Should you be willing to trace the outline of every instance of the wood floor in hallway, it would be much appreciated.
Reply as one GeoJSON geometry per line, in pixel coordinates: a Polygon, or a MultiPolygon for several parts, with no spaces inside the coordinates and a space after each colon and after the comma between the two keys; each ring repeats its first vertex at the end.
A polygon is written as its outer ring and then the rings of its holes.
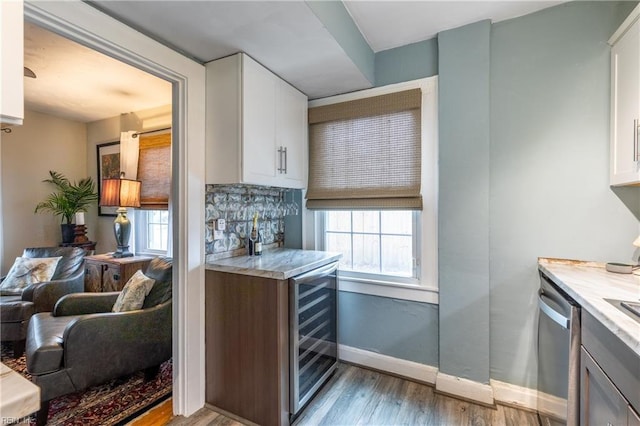
{"type": "MultiPolygon", "coordinates": [[[[340,425],[396,425],[453,426],[465,425],[482,426],[539,426],[537,414],[502,405],[491,408],[460,400],[436,393],[433,387],[347,364],[341,364],[332,378],[295,422],[293,426],[340,425]]],[[[168,424],[172,426],[196,426],[225,425],[234,426],[242,424],[210,409],[204,408],[188,418],[175,417],[168,424]]]]}

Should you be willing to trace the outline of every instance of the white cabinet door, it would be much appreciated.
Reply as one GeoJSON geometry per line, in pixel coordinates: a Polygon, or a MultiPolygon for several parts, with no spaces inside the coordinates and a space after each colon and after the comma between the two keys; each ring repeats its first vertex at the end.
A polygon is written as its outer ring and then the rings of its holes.
{"type": "Polygon", "coordinates": [[[276,146],[281,150],[287,150],[278,155],[278,166],[279,186],[298,189],[306,187],[307,173],[307,128],[307,97],[303,94],[284,82],[280,81],[276,107],[277,112],[276,121],[276,146]]]}
{"type": "Polygon", "coordinates": [[[624,185],[640,183],[640,154],[638,144],[638,121],[640,117],[640,21],[636,21],[634,25],[612,46],[611,61],[611,76],[612,80],[611,93],[612,98],[611,105],[610,179],[610,185],[624,185]]]}
{"type": "Polygon", "coordinates": [[[275,107],[277,86],[278,81],[276,77],[253,60],[245,56],[243,62],[243,95],[242,108],[243,130],[242,139],[243,179],[244,183],[263,185],[274,185],[277,179],[276,172],[276,111],[275,107]]]}
{"type": "Polygon", "coordinates": [[[206,168],[207,184],[227,184],[240,183],[291,188],[305,188],[307,176],[307,97],[246,55],[238,54],[206,64],[207,75],[206,100],[207,115],[206,130],[206,168]]]}
{"type": "Polygon", "coordinates": [[[1,124],[21,125],[24,117],[24,93],[23,60],[24,56],[23,49],[23,4],[22,0],[14,1],[0,1],[0,56],[1,60],[0,85],[1,90],[0,119],[1,124]]]}

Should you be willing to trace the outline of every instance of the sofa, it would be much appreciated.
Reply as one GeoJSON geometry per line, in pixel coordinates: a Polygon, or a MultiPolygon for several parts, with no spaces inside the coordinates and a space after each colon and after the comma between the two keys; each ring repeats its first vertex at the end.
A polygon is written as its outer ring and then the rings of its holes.
{"type": "Polygon", "coordinates": [[[26,345],[26,358],[27,370],[32,376],[32,381],[41,388],[41,408],[37,415],[37,424],[45,424],[50,400],[59,396],[78,391],[123,376],[143,370],[147,379],[156,375],[161,364],[172,357],[172,259],[158,256],[151,261],[144,272],[145,276],[155,280],[140,309],[123,312],[112,312],[120,292],[72,294],[61,298],[52,312],[35,314],[29,324],[26,345]]]}
{"type": "MultiPolygon", "coordinates": [[[[57,301],[65,295],[84,291],[84,263],[85,249],[70,247],[40,247],[38,248],[25,248],[22,254],[21,258],[51,258],[60,257],[52,277],[46,281],[32,283],[21,289],[0,290],[0,335],[3,341],[13,342],[13,351],[14,357],[19,358],[23,353],[29,320],[35,313],[52,311],[57,301]]],[[[0,282],[4,281],[4,277],[0,282]]]]}

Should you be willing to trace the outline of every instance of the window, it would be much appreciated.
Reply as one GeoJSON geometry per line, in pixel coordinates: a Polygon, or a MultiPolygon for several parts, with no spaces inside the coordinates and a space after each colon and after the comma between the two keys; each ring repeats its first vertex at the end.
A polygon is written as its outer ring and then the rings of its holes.
{"type": "Polygon", "coordinates": [[[136,253],[157,254],[166,254],[168,249],[169,235],[169,212],[166,210],[136,210],[136,219],[135,224],[136,236],[135,241],[136,253]]]}
{"type": "Polygon", "coordinates": [[[134,245],[136,253],[156,255],[166,254],[170,246],[169,223],[169,204],[171,180],[171,132],[163,129],[157,132],[150,131],[140,135],[138,168],[137,177],[142,183],[141,188],[141,208],[136,210],[134,227],[135,231],[135,238],[134,245]]]}
{"type": "Polygon", "coordinates": [[[437,217],[438,181],[437,158],[437,76],[429,78],[316,100],[310,102],[310,129],[310,176],[306,207],[315,212],[307,212],[304,247],[343,252],[340,268],[340,290],[438,304],[437,217]],[[360,119],[361,115],[374,114],[377,120],[384,113],[383,120],[394,120],[398,117],[416,116],[415,89],[420,89],[417,118],[418,122],[418,148],[410,142],[416,126],[391,123],[386,131],[384,123],[375,131],[378,141],[372,142],[368,128],[360,129],[355,125],[343,125],[342,120],[360,119]],[[383,108],[392,103],[393,113],[381,112],[376,109],[380,99],[385,99],[383,108]],[[353,148],[360,144],[368,144],[367,151],[353,148]],[[363,178],[363,167],[372,177],[363,178]],[[410,114],[396,113],[409,107],[410,114]],[[352,115],[343,119],[340,115],[345,111],[352,115]],[[349,130],[340,136],[340,126],[349,130]],[[370,161],[368,151],[378,157],[370,161]],[[311,157],[319,153],[323,158],[317,160],[311,157]],[[327,119],[328,111],[335,115],[327,119]],[[416,187],[415,170],[418,174],[416,187]],[[325,107],[312,112],[317,107],[325,107]]]}
{"type": "Polygon", "coordinates": [[[413,237],[419,233],[416,231],[419,213],[410,211],[327,211],[324,215],[324,248],[328,251],[335,251],[343,253],[340,265],[340,270],[351,272],[353,276],[382,275],[414,279],[418,279],[417,258],[417,239],[413,237]]]}

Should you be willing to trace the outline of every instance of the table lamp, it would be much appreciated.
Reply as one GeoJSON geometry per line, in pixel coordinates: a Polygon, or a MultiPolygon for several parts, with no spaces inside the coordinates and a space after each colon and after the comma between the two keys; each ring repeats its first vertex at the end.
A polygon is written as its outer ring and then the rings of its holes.
{"type": "Polygon", "coordinates": [[[118,207],[117,211],[117,216],[114,222],[114,232],[117,245],[117,249],[112,255],[116,258],[130,257],[134,255],[129,250],[129,241],[131,230],[131,224],[127,217],[127,207],[140,207],[140,197],[141,181],[135,180],[125,179],[123,172],[120,178],[103,179],[102,184],[100,202],[100,206],[118,207]]]}

